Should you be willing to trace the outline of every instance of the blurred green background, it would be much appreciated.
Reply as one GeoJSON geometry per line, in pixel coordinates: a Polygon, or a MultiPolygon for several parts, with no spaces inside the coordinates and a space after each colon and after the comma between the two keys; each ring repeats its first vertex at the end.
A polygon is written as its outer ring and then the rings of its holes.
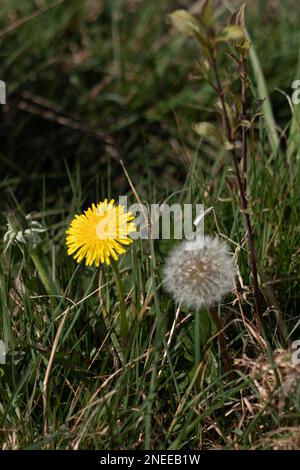
{"type": "MultiPolygon", "coordinates": [[[[7,106],[1,106],[1,147],[0,151],[2,206],[6,190],[12,191],[26,212],[41,209],[42,193],[46,191],[47,207],[68,204],[71,199],[66,166],[72,172],[80,167],[84,197],[94,199],[96,185],[103,192],[120,192],[128,189],[125,176],[117,160],[123,159],[136,186],[146,194],[152,184],[160,194],[180,188],[189,170],[187,156],[194,153],[198,140],[191,129],[193,121],[207,119],[207,108],[211,101],[212,91],[193,77],[192,64],[198,57],[197,45],[175,34],[167,21],[167,14],[177,8],[193,7],[196,11],[201,2],[160,0],[67,0],[55,1],[41,0],[31,1],[7,0],[1,2],[0,19],[0,76],[7,84],[7,106]],[[108,174],[112,174],[111,187],[108,181],[108,174]]],[[[291,95],[291,83],[296,76],[299,40],[299,3],[294,1],[256,0],[247,3],[247,25],[264,70],[278,125],[284,127],[290,119],[290,110],[286,99],[277,89],[291,95]]],[[[202,171],[210,171],[210,159],[200,151],[202,171]]],[[[220,18],[226,11],[226,2],[216,2],[220,18]]],[[[242,2],[230,2],[232,8],[242,2]]]]}

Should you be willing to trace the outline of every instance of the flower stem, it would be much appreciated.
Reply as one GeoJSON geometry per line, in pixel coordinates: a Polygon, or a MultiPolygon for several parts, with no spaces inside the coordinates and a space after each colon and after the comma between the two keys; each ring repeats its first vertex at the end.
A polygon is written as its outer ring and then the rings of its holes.
{"type": "Polygon", "coordinates": [[[196,312],[195,310],[194,329],[194,339],[195,359],[195,366],[196,370],[199,365],[201,356],[201,333],[200,335],[201,330],[201,326],[200,318],[201,314],[199,310],[197,310],[196,312]]]}
{"type": "Polygon", "coordinates": [[[112,257],[111,261],[111,265],[114,272],[117,291],[119,300],[120,310],[120,330],[121,336],[124,342],[126,342],[128,333],[128,327],[126,315],[126,310],[124,294],[122,283],[119,271],[118,266],[115,260],[112,257]]]}

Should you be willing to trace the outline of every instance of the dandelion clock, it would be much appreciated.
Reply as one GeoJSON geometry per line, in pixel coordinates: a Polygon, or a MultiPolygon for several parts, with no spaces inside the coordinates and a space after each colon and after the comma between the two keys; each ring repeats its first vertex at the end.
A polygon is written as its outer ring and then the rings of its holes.
{"type": "Polygon", "coordinates": [[[218,304],[226,294],[228,294],[234,287],[234,283],[236,271],[232,256],[229,251],[227,244],[217,237],[206,236],[195,240],[185,240],[173,249],[166,260],[163,272],[163,285],[165,289],[173,298],[177,303],[192,309],[195,311],[195,365],[198,366],[200,359],[200,351],[198,346],[200,342],[201,311],[208,308],[216,325],[218,333],[225,368],[229,370],[230,360],[227,350],[220,320],[214,306],[218,304]]]}

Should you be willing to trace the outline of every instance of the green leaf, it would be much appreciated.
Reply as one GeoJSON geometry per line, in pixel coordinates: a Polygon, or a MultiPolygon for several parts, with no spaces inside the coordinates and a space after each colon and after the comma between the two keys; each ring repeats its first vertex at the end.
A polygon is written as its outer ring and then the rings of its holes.
{"type": "MultiPolygon", "coordinates": [[[[48,295],[53,296],[61,297],[61,293],[56,283],[53,281],[48,264],[43,257],[41,253],[40,255],[36,249],[31,252],[31,258],[37,271],[41,281],[48,295]]],[[[56,302],[57,300],[55,297],[54,301],[56,302]]]]}
{"type": "Polygon", "coordinates": [[[202,9],[200,15],[200,20],[202,24],[208,27],[212,26],[212,25],[214,21],[214,15],[213,2],[210,0],[205,0],[204,5],[203,3],[202,9]]]}
{"type": "Polygon", "coordinates": [[[206,138],[214,140],[220,140],[218,132],[215,126],[209,122],[200,122],[192,125],[193,130],[199,135],[202,137],[206,137],[206,138]]]}
{"type": "Polygon", "coordinates": [[[244,38],[237,44],[237,49],[245,55],[249,50],[251,47],[251,42],[244,38]]]}
{"type": "Polygon", "coordinates": [[[250,50],[250,59],[256,83],[258,90],[258,98],[264,100],[263,107],[264,116],[268,133],[268,138],[273,152],[277,153],[279,146],[279,138],[277,133],[276,124],[274,117],[272,106],[266,82],[262,68],[261,64],[255,50],[253,44],[250,50]]]}
{"type": "Polygon", "coordinates": [[[207,57],[209,56],[209,51],[212,46],[210,42],[202,33],[200,29],[200,23],[197,18],[187,11],[185,10],[177,10],[169,15],[168,15],[174,27],[180,32],[190,37],[193,36],[198,42],[202,46],[202,50],[203,54],[207,57]]]}
{"type": "Polygon", "coordinates": [[[209,50],[211,49],[211,45],[209,41],[201,34],[196,32],[195,37],[198,41],[200,45],[201,47],[202,45],[202,50],[204,54],[208,59],[209,55],[209,50]]]}
{"type": "Polygon", "coordinates": [[[219,42],[227,42],[232,40],[234,41],[239,40],[244,38],[244,29],[239,26],[228,26],[224,28],[223,28],[220,34],[216,39],[219,42]]]}
{"type": "Polygon", "coordinates": [[[200,29],[198,21],[192,14],[185,10],[177,10],[175,11],[169,15],[169,17],[173,26],[180,32],[188,36],[192,36],[200,32],[200,29]]]}

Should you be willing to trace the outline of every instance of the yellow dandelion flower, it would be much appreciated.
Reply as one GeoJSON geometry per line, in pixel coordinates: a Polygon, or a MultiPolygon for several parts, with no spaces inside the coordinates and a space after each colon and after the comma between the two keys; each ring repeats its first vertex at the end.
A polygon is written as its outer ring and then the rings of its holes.
{"type": "Polygon", "coordinates": [[[117,261],[118,255],[125,252],[124,245],[128,245],[133,242],[129,235],[137,230],[133,221],[134,217],[130,212],[126,212],[124,206],[115,204],[114,200],[109,201],[105,200],[96,205],[94,204],[81,215],[75,215],[75,218],[71,221],[67,234],[66,243],[69,255],[73,255],[74,259],[79,263],[84,257],[86,265],[91,266],[94,262],[98,267],[101,262],[110,265],[110,257],[117,261]]]}

